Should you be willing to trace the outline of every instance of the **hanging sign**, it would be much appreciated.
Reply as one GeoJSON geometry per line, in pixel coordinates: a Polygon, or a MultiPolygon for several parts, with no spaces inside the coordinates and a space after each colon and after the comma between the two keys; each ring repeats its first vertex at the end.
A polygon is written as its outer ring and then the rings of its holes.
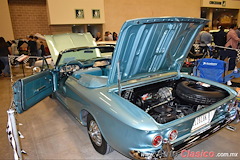
{"type": "Polygon", "coordinates": [[[220,5],[223,3],[220,1],[209,1],[209,4],[220,5]]]}

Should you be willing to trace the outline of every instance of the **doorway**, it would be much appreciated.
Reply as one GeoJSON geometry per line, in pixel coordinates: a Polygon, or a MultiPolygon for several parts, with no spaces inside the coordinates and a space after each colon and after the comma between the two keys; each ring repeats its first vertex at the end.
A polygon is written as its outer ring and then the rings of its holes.
{"type": "Polygon", "coordinates": [[[103,29],[101,28],[103,28],[102,25],[103,24],[88,24],[87,27],[87,32],[90,32],[95,39],[98,31],[99,32],[101,33],[102,36],[102,33],[103,29]]]}
{"type": "Polygon", "coordinates": [[[228,28],[233,24],[237,24],[238,18],[237,20],[239,10],[238,9],[234,9],[216,8],[210,8],[205,7],[201,8],[201,18],[205,18],[210,19],[212,18],[212,22],[209,23],[213,23],[209,26],[212,26],[212,29],[216,29],[220,26],[222,26],[226,28],[228,28]],[[211,16],[211,17],[208,16],[212,15],[211,16]]]}

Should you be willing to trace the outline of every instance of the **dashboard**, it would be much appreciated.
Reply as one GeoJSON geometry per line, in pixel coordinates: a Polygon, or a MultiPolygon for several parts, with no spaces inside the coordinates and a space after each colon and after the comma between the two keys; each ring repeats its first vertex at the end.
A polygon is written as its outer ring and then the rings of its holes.
{"type": "Polygon", "coordinates": [[[71,75],[72,73],[81,69],[85,69],[93,67],[101,67],[99,68],[107,66],[111,64],[111,59],[106,58],[102,58],[101,56],[101,58],[86,60],[77,60],[71,61],[65,64],[60,67],[60,73],[62,73],[64,75],[71,75]]]}

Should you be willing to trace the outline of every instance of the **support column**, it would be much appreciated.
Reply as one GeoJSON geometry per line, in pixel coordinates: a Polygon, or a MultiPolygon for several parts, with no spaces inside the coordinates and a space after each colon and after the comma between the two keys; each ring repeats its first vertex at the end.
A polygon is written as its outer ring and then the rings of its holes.
{"type": "Polygon", "coordinates": [[[211,30],[212,28],[213,14],[213,10],[214,9],[210,8],[208,14],[207,12],[207,17],[206,17],[209,21],[208,25],[211,30]]]}
{"type": "Polygon", "coordinates": [[[10,15],[9,9],[8,0],[0,0],[0,16],[1,26],[0,33],[1,37],[4,37],[6,41],[9,40],[13,40],[14,38],[12,26],[10,15]]]}

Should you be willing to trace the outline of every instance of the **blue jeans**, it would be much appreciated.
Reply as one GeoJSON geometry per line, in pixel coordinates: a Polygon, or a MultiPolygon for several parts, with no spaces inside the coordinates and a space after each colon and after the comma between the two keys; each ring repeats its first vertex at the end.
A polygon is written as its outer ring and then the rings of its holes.
{"type": "Polygon", "coordinates": [[[9,64],[8,57],[0,57],[0,60],[3,62],[4,66],[3,73],[5,74],[9,74],[10,76],[10,69],[9,64]]]}

